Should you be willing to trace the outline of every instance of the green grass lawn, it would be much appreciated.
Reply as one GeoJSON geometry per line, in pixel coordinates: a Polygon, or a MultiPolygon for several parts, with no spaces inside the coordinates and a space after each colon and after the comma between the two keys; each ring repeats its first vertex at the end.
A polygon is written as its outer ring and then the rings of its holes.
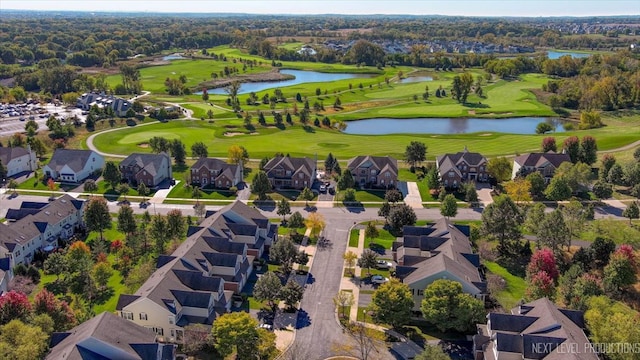
{"type": "MultiPolygon", "coordinates": [[[[103,232],[103,236],[106,241],[112,242],[115,240],[120,240],[125,241],[125,234],[117,230],[117,221],[112,221],[112,225],[110,229],[105,229],[103,232]]],[[[86,242],[90,244],[92,242],[100,237],[100,233],[96,231],[91,231],[87,237],[86,242]]]]}
{"type": "MultiPolygon", "coordinates": [[[[202,187],[200,200],[234,200],[236,197],[236,193],[228,191],[203,188],[202,187]]],[[[193,203],[197,200],[192,196],[192,189],[180,183],[172,189],[169,193],[167,197],[172,198],[193,199],[193,203]]]]}
{"type": "Polygon", "coordinates": [[[640,244],[640,228],[637,222],[634,227],[630,225],[628,220],[601,219],[597,219],[592,221],[588,221],[583,228],[583,230],[580,234],[580,240],[592,241],[599,236],[611,239],[617,244],[630,244],[636,246],[640,244]]]}
{"type": "Polygon", "coordinates": [[[373,248],[379,246],[385,249],[391,249],[393,241],[396,241],[396,237],[394,236],[386,230],[382,229],[378,229],[379,233],[378,237],[372,239],[368,238],[365,238],[364,248],[373,248]]]}
{"type": "Polygon", "coordinates": [[[358,247],[359,239],[359,234],[360,230],[358,229],[353,229],[350,231],[349,242],[349,247],[358,247]]]}
{"type": "Polygon", "coordinates": [[[526,287],[525,280],[510,273],[504,268],[495,262],[485,261],[484,264],[490,272],[503,278],[506,283],[505,289],[497,293],[492,294],[505,310],[508,310],[512,308],[523,298],[526,287]]]}

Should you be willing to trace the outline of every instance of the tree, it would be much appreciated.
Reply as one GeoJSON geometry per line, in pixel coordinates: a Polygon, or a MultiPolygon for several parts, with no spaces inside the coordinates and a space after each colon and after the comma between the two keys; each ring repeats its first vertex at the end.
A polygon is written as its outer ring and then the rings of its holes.
{"type": "Polygon", "coordinates": [[[200,158],[204,158],[208,157],[208,149],[206,145],[202,142],[195,142],[191,147],[192,156],[195,157],[200,158]]]}
{"type": "Polygon", "coordinates": [[[416,141],[411,141],[409,145],[406,148],[404,156],[406,161],[411,167],[413,169],[422,162],[426,160],[426,155],[427,147],[424,143],[416,141]]]}
{"type": "Polygon", "coordinates": [[[84,191],[90,192],[92,196],[94,192],[98,190],[97,184],[96,184],[95,180],[91,179],[89,179],[84,182],[84,191]]]}
{"type": "Polygon", "coordinates": [[[266,193],[271,191],[271,184],[265,172],[263,171],[258,171],[258,172],[252,181],[251,187],[251,191],[256,194],[257,194],[260,200],[266,199],[266,193]]]}
{"type": "Polygon", "coordinates": [[[47,351],[48,347],[48,335],[41,327],[33,325],[28,325],[22,321],[18,320],[14,320],[0,327],[0,351],[5,359],[20,360],[30,360],[43,358],[47,351]]]}
{"type": "Polygon", "coordinates": [[[202,351],[206,351],[207,348],[214,346],[214,342],[212,337],[211,332],[208,326],[201,324],[191,324],[184,327],[184,342],[182,346],[183,351],[188,354],[193,354],[202,351]]]}
{"type": "Polygon", "coordinates": [[[64,253],[57,251],[50,254],[44,262],[43,266],[45,274],[56,275],[56,282],[59,281],[60,275],[67,272],[68,266],[64,253]]]}
{"type": "Polygon", "coordinates": [[[15,179],[10,179],[7,185],[7,189],[8,187],[15,195],[16,193],[15,189],[19,186],[19,185],[15,179]]]}
{"type": "Polygon", "coordinates": [[[117,185],[121,182],[122,176],[118,167],[115,163],[111,161],[107,161],[104,168],[103,175],[104,180],[109,183],[112,189],[115,189],[117,185]]]}
{"type": "Polygon", "coordinates": [[[538,228],[537,236],[539,244],[543,246],[547,246],[555,251],[560,252],[563,245],[569,246],[571,242],[570,231],[565,222],[561,209],[557,209],[552,212],[545,215],[538,228]]]}
{"type": "Polygon", "coordinates": [[[305,206],[309,207],[308,206],[308,201],[313,200],[313,199],[315,196],[313,192],[307,187],[306,187],[301,191],[300,196],[304,201],[305,199],[305,206]]]}
{"type": "Polygon", "coordinates": [[[124,200],[123,198],[124,203],[127,203],[127,195],[130,190],[128,183],[122,183],[117,186],[117,190],[122,196],[123,194],[124,200]]]}
{"type": "Polygon", "coordinates": [[[263,329],[259,329],[257,320],[252,317],[249,313],[241,312],[235,312],[221,315],[214,321],[212,329],[212,335],[215,341],[215,348],[223,359],[235,352],[238,360],[268,359],[276,352],[275,347],[275,335],[263,329]]]}
{"type": "Polygon", "coordinates": [[[371,302],[368,309],[373,312],[373,320],[378,323],[388,324],[393,328],[399,328],[408,323],[411,317],[411,312],[414,305],[413,297],[409,286],[396,279],[391,279],[390,281],[383,284],[374,291],[371,302]]]}
{"type": "Polygon", "coordinates": [[[497,157],[489,160],[487,166],[487,172],[494,178],[499,182],[507,181],[511,178],[512,172],[512,165],[510,161],[505,157],[497,157]]]}
{"type": "Polygon", "coordinates": [[[579,158],[580,162],[584,163],[588,165],[591,165],[597,161],[597,151],[598,149],[596,141],[592,136],[586,135],[582,139],[580,146],[580,154],[579,158]]]}
{"type": "Polygon", "coordinates": [[[577,163],[580,159],[580,145],[578,137],[574,136],[570,136],[564,140],[563,145],[563,151],[568,154],[572,163],[577,163]]]}
{"type": "Polygon", "coordinates": [[[13,320],[17,320],[26,321],[32,310],[32,306],[25,294],[12,290],[0,297],[0,325],[4,325],[13,320]]]}
{"type": "Polygon", "coordinates": [[[333,299],[334,305],[340,308],[341,312],[340,316],[344,319],[348,318],[348,314],[346,314],[346,309],[354,304],[354,300],[353,293],[349,291],[339,291],[337,295],[333,299]]]}
{"type": "Polygon", "coordinates": [[[294,280],[290,279],[280,291],[280,298],[289,308],[293,308],[298,302],[302,300],[304,292],[304,288],[294,280]]]}
{"type": "Polygon", "coordinates": [[[355,184],[355,181],[349,169],[346,169],[339,178],[337,184],[338,190],[345,190],[349,188],[354,188],[355,184]]]}
{"type": "Polygon", "coordinates": [[[452,89],[451,91],[454,99],[460,103],[466,103],[467,98],[473,84],[473,77],[470,73],[466,72],[458,76],[453,77],[452,89]]]}
{"type": "Polygon", "coordinates": [[[640,216],[640,211],[636,202],[635,201],[625,208],[622,214],[625,217],[629,219],[629,222],[631,225],[632,219],[638,219],[640,216]]]}
{"type": "Polygon", "coordinates": [[[385,201],[387,201],[391,203],[394,203],[402,201],[403,197],[402,193],[396,189],[390,189],[385,192],[385,201]]]}
{"type": "Polygon", "coordinates": [[[106,199],[98,197],[92,197],[89,201],[84,212],[84,221],[86,226],[89,231],[100,231],[100,240],[103,241],[103,231],[112,227],[111,217],[106,199]]]}
{"type": "Polygon", "coordinates": [[[171,154],[173,157],[176,164],[180,165],[184,165],[186,160],[186,149],[184,144],[181,140],[177,139],[173,139],[171,142],[170,146],[170,150],[171,154]]]}
{"type": "Polygon", "coordinates": [[[445,218],[455,217],[457,213],[457,201],[454,195],[452,194],[448,194],[445,198],[440,207],[440,213],[441,215],[447,217],[445,218]]]}
{"type": "Polygon", "coordinates": [[[518,240],[521,236],[521,231],[520,226],[523,219],[522,213],[514,202],[507,195],[502,195],[495,198],[493,203],[489,204],[482,213],[482,225],[481,232],[485,235],[491,236],[495,238],[504,246],[509,242],[518,240]]]}
{"type": "Polygon", "coordinates": [[[140,184],[139,182],[137,189],[138,195],[142,197],[142,203],[146,203],[146,197],[149,193],[149,190],[147,186],[142,182],[140,184]]]}
{"type": "Polygon", "coordinates": [[[531,193],[531,183],[527,179],[517,178],[504,184],[504,187],[509,196],[512,198],[515,203],[528,202],[532,200],[531,193]]]}
{"type": "Polygon", "coordinates": [[[154,239],[155,250],[158,255],[164,254],[166,245],[170,237],[169,236],[167,226],[167,220],[159,214],[153,217],[151,222],[151,226],[149,229],[149,234],[152,239],[154,239]]]}
{"type": "Polygon", "coordinates": [[[291,272],[292,266],[298,254],[295,244],[288,238],[281,238],[272,246],[270,250],[269,255],[270,260],[281,265],[281,270],[283,273],[288,275],[291,272]]]}
{"type": "Polygon", "coordinates": [[[399,232],[405,226],[411,226],[415,224],[417,220],[416,214],[413,209],[409,206],[405,204],[397,204],[399,205],[392,206],[387,217],[387,221],[389,225],[394,231],[399,232]]]}
{"type": "Polygon", "coordinates": [[[608,264],[610,259],[611,254],[615,251],[616,246],[613,240],[601,237],[596,237],[589,247],[592,253],[595,266],[599,268],[602,268],[608,264]]]}
{"type": "Polygon", "coordinates": [[[229,147],[228,152],[228,159],[229,163],[236,164],[244,163],[248,161],[249,157],[247,150],[243,147],[238,145],[233,145],[229,147]]]}
{"type": "Polygon", "coordinates": [[[563,177],[559,176],[554,176],[548,186],[544,192],[545,196],[550,200],[557,201],[561,201],[569,199],[571,196],[572,192],[567,180],[563,177]]]}
{"type": "Polygon", "coordinates": [[[355,265],[358,258],[357,254],[356,254],[352,251],[350,250],[343,254],[343,258],[347,267],[353,276],[354,272],[353,269],[355,265]]]}
{"type": "Polygon", "coordinates": [[[527,273],[529,277],[542,271],[548,274],[554,282],[558,277],[559,273],[556,262],[554,253],[550,249],[544,248],[534,252],[529,263],[527,267],[527,273]]]}
{"type": "Polygon", "coordinates": [[[326,157],[324,165],[325,171],[327,175],[331,175],[334,172],[335,164],[337,164],[337,159],[333,157],[332,153],[328,153],[327,158],[326,157]]]}
{"type": "Polygon", "coordinates": [[[444,352],[440,346],[436,345],[432,345],[426,344],[423,352],[417,355],[414,359],[417,360],[450,360],[450,357],[444,352]]]}
{"type": "Polygon", "coordinates": [[[105,289],[107,286],[109,280],[113,273],[113,270],[109,264],[105,262],[99,262],[94,265],[92,273],[93,278],[100,289],[105,289]]]}
{"type": "Polygon", "coordinates": [[[437,169],[434,167],[427,172],[426,177],[426,182],[429,189],[434,190],[438,189],[440,186],[440,182],[439,175],[437,169]]]}
{"type": "Polygon", "coordinates": [[[601,180],[597,180],[593,185],[592,192],[593,190],[594,195],[600,199],[607,199],[611,197],[613,193],[613,189],[612,185],[601,180]]]}
{"type": "Polygon", "coordinates": [[[119,208],[117,226],[118,231],[122,232],[126,234],[130,234],[134,233],[137,229],[137,225],[133,211],[132,207],[125,205],[119,208]]]}
{"type": "Polygon", "coordinates": [[[322,215],[322,214],[316,212],[312,212],[304,222],[306,227],[311,229],[310,237],[315,238],[319,235],[321,231],[325,228],[326,224],[322,215]]]}
{"type": "Polygon", "coordinates": [[[485,316],[484,305],[481,300],[474,298],[470,295],[462,292],[462,285],[458,282],[449,280],[439,279],[428,285],[424,292],[424,297],[421,303],[421,311],[425,319],[436,327],[441,331],[454,330],[462,332],[469,331],[474,328],[476,324],[482,321],[485,316]]]}
{"type": "Polygon", "coordinates": [[[464,184],[463,188],[465,199],[463,200],[470,203],[472,207],[473,206],[478,202],[478,196],[475,183],[471,182],[469,182],[464,184]]]}
{"type": "Polygon", "coordinates": [[[528,285],[525,291],[525,300],[530,301],[535,300],[543,297],[554,298],[555,289],[553,280],[545,271],[541,271],[537,273],[532,275],[527,281],[528,285]]]}
{"type": "Polygon", "coordinates": [[[166,217],[167,233],[167,237],[174,239],[179,239],[185,236],[186,232],[186,227],[185,220],[182,213],[180,209],[173,209],[168,212],[166,217]]]}
{"type": "Polygon", "coordinates": [[[536,234],[537,233],[545,215],[545,205],[540,202],[536,202],[529,208],[526,214],[526,217],[524,225],[526,229],[532,233],[536,234]]]}
{"type": "Polygon", "coordinates": [[[277,303],[280,299],[280,292],[282,285],[280,278],[273,272],[269,271],[259,277],[254,287],[253,294],[256,300],[262,302],[267,301],[268,305],[274,313],[277,307],[277,303]]]}
{"type": "Polygon", "coordinates": [[[569,247],[571,244],[571,239],[579,237],[581,229],[583,228],[584,224],[587,220],[587,210],[579,201],[575,200],[571,200],[569,203],[560,208],[569,234],[569,247]]]}
{"type": "Polygon", "coordinates": [[[557,147],[555,137],[545,137],[542,142],[542,152],[546,153],[546,152],[550,151],[557,152],[557,147]]]}
{"type": "MultiPolygon", "coordinates": [[[[586,325],[590,333],[590,338],[593,343],[620,344],[633,344],[637,342],[640,337],[640,319],[636,316],[630,315],[628,308],[622,306],[618,306],[617,302],[604,295],[600,296],[593,296],[587,300],[587,310],[584,316],[586,325]]],[[[631,360],[638,356],[632,352],[616,351],[608,352],[607,357],[613,360],[631,360]]]]}
{"type": "Polygon", "coordinates": [[[356,202],[356,193],[355,189],[351,188],[349,188],[345,190],[343,194],[343,202],[347,203],[352,202],[356,202]]]}
{"type": "Polygon", "coordinates": [[[611,168],[608,173],[608,178],[607,176],[608,181],[614,185],[625,185],[624,173],[623,169],[621,165],[617,163],[615,163],[611,168]]]}
{"type": "Polygon", "coordinates": [[[368,276],[372,275],[371,274],[370,269],[376,267],[378,257],[377,253],[369,249],[364,249],[364,250],[357,262],[357,265],[361,268],[366,268],[368,276]]]}
{"type": "Polygon", "coordinates": [[[601,160],[602,165],[600,169],[599,176],[601,179],[606,180],[608,176],[609,172],[612,167],[616,162],[616,159],[614,155],[610,154],[604,154],[601,160]]]}
{"type": "Polygon", "coordinates": [[[619,294],[635,283],[637,279],[633,261],[623,254],[617,251],[611,258],[608,265],[603,269],[603,287],[606,293],[619,294]]]}
{"type": "Polygon", "coordinates": [[[279,215],[283,217],[283,222],[287,221],[286,220],[286,215],[287,215],[291,214],[291,210],[289,201],[287,199],[283,198],[277,203],[277,212],[276,210],[277,215],[279,215]]]}
{"type": "Polygon", "coordinates": [[[529,182],[530,186],[530,192],[533,199],[541,199],[544,195],[544,191],[547,185],[543,177],[538,171],[535,171],[528,175],[524,178],[529,182]]]}
{"type": "Polygon", "coordinates": [[[548,123],[546,122],[541,122],[537,125],[536,130],[536,134],[544,134],[548,132],[550,132],[554,130],[554,127],[548,123]]]}
{"type": "Polygon", "coordinates": [[[47,181],[47,187],[51,192],[50,198],[53,199],[54,197],[54,192],[56,188],[56,185],[54,180],[52,179],[54,178],[49,178],[47,181]]]}
{"type": "Polygon", "coordinates": [[[375,223],[373,221],[369,221],[365,229],[365,238],[371,239],[376,238],[379,236],[379,232],[377,228],[375,223]]]}

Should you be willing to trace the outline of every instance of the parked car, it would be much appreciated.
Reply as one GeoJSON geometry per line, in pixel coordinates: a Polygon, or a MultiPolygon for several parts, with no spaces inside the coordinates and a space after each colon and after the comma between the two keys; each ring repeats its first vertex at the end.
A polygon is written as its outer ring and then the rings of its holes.
{"type": "Polygon", "coordinates": [[[389,269],[393,267],[393,265],[391,262],[384,260],[377,260],[376,264],[376,268],[379,269],[389,269]]]}
{"type": "Polygon", "coordinates": [[[273,324],[263,323],[259,325],[259,328],[261,328],[265,329],[269,331],[273,330],[273,325],[271,325],[273,324]]]}
{"type": "Polygon", "coordinates": [[[380,275],[375,275],[371,277],[371,282],[375,284],[381,284],[385,283],[389,281],[389,279],[380,275]]]}
{"type": "Polygon", "coordinates": [[[325,185],[323,184],[321,185],[320,185],[319,189],[320,193],[325,193],[327,189],[325,185]]]}

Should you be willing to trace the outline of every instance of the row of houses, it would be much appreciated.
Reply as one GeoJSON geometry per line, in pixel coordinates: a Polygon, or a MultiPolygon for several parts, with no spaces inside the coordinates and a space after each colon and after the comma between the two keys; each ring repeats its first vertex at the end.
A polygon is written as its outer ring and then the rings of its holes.
{"type": "Polygon", "coordinates": [[[184,337],[184,327],[190,324],[198,324],[211,325],[217,316],[230,311],[233,294],[240,294],[253,271],[253,261],[259,259],[275,240],[277,235],[277,225],[273,224],[257,210],[237,200],[216,212],[209,212],[199,226],[189,227],[187,240],[179,246],[172,255],[159,257],[155,271],[135,294],[124,294],[120,296],[116,308],[119,316],[151,330],[159,336],[170,342],[182,342],[184,337]]]}
{"type": "Polygon", "coordinates": [[[101,93],[93,92],[85,93],[78,97],[76,103],[76,107],[86,111],[90,110],[91,108],[95,106],[101,109],[112,108],[115,114],[115,115],[120,117],[125,116],[127,112],[132,106],[131,102],[122,98],[102,92],[101,93]]]}

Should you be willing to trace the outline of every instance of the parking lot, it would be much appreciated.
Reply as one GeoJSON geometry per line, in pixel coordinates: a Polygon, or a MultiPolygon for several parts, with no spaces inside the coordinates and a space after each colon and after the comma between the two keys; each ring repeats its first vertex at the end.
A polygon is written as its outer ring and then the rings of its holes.
{"type": "Polygon", "coordinates": [[[83,123],[86,118],[78,108],[59,106],[51,103],[44,105],[31,102],[32,103],[10,104],[0,103],[0,137],[10,136],[16,133],[23,132],[26,121],[33,120],[39,125],[39,129],[48,130],[46,126],[46,122],[50,115],[55,115],[63,121],[76,115],[83,123]]]}

